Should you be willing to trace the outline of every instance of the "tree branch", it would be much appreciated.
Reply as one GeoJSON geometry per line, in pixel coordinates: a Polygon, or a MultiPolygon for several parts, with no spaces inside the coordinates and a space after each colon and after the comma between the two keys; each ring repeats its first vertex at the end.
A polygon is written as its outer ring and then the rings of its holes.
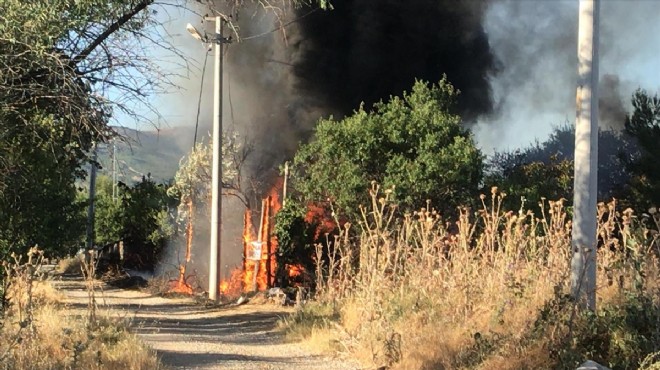
{"type": "Polygon", "coordinates": [[[109,26],[106,30],[99,35],[84,49],[70,61],[69,66],[73,69],[80,62],[88,57],[91,52],[102,43],[112,34],[120,29],[123,25],[129,21],[137,14],[153,3],[155,0],[142,0],[133,8],[122,16],[116,21],[109,26]]]}

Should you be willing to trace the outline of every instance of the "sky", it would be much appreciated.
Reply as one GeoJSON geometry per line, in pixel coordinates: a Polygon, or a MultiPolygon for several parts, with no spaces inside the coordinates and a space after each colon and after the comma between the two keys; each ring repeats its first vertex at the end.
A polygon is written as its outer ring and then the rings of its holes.
{"type": "MultiPolygon", "coordinates": [[[[483,117],[475,129],[476,136],[484,151],[515,149],[546,138],[554,127],[567,123],[574,124],[577,69],[577,33],[578,1],[515,0],[511,1],[494,1],[487,14],[486,27],[493,50],[503,65],[503,70],[491,80],[497,102],[502,106],[495,117],[483,117]]],[[[618,93],[626,110],[630,109],[630,98],[634,90],[640,87],[653,92],[660,92],[660,11],[660,1],[650,0],[603,0],[601,10],[600,59],[600,95],[606,96],[612,86],[604,83],[604,79],[617,80],[618,93]]]]}
{"type": "MultiPolygon", "coordinates": [[[[574,121],[575,87],[577,67],[576,51],[578,4],[577,0],[492,0],[487,12],[484,25],[493,51],[499,61],[498,72],[490,78],[497,110],[493,115],[482,117],[471,127],[480,146],[488,154],[497,151],[516,149],[547,138],[553,128],[574,121]]],[[[615,88],[614,94],[620,98],[624,107],[629,110],[631,92],[640,87],[657,93],[660,89],[660,0],[603,0],[601,12],[601,33],[600,54],[601,94],[610,94],[615,88]],[[613,83],[604,85],[603,78],[613,83]]],[[[167,95],[157,96],[152,100],[162,116],[158,123],[163,128],[183,125],[191,127],[191,138],[197,112],[197,103],[206,48],[185,31],[186,24],[191,23],[201,30],[212,30],[212,23],[201,24],[199,15],[179,8],[169,8],[157,15],[165,23],[173,44],[188,56],[189,70],[180,66],[168,67],[166,53],[156,51],[154,57],[163,61],[161,65],[182,76],[175,80],[180,89],[167,95]]],[[[208,118],[212,109],[212,93],[213,55],[210,53],[206,70],[201,107],[203,117],[208,118]]],[[[233,80],[234,86],[228,86],[225,78],[225,127],[232,119],[232,111],[228,104],[230,91],[239,89],[240,81],[233,80]]],[[[240,53],[241,44],[231,45],[231,52],[240,53]]],[[[264,29],[273,26],[266,19],[264,29]]],[[[231,74],[231,66],[227,66],[226,73],[231,74]]]]}

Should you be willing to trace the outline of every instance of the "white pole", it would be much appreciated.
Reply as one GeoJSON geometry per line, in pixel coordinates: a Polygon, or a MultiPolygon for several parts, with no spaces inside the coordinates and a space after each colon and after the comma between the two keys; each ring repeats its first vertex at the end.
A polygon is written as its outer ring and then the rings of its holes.
{"type": "Polygon", "coordinates": [[[595,310],[596,300],[597,204],[598,133],[598,57],[600,0],[579,0],[578,67],[578,81],[576,101],[575,152],[574,173],[574,209],[572,239],[571,282],[571,293],[581,307],[595,310]]]}
{"type": "Polygon", "coordinates": [[[116,144],[114,139],[113,138],[113,143],[112,164],[113,164],[112,169],[113,173],[112,178],[112,196],[113,202],[116,202],[118,194],[117,183],[117,170],[116,149],[116,144]]]}
{"type": "Polygon", "coordinates": [[[91,249],[94,244],[94,234],[95,212],[95,197],[96,177],[97,169],[96,165],[97,157],[97,147],[96,143],[93,143],[92,148],[92,159],[90,171],[89,196],[88,212],[87,227],[87,249],[91,249]]]}
{"type": "Polygon", "coordinates": [[[212,192],[211,227],[211,234],[209,260],[209,293],[208,298],[216,301],[219,288],[219,282],[221,275],[218,270],[220,266],[221,222],[222,201],[221,196],[222,166],[221,158],[222,138],[222,56],[223,49],[222,36],[222,19],[218,15],[215,19],[215,31],[217,39],[215,45],[214,88],[214,115],[212,139],[213,143],[212,176],[212,192]]]}

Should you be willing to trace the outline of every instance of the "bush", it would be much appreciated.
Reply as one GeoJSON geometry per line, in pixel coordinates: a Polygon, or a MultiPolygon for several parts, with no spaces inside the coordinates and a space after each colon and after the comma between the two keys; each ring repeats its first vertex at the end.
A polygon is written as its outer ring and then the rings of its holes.
{"type": "Polygon", "coordinates": [[[81,274],[81,260],[82,256],[73,256],[75,257],[70,257],[62,259],[59,261],[56,267],[56,272],[62,274],[81,274]]]}
{"type": "Polygon", "coordinates": [[[444,210],[454,211],[457,205],[470,201],[477,191],[483,172],[483,158],[470,132],[461,126],[460,117],[452,113],[455,99],[458,93],[445,78],[433,85],[418,80],[409,92],[404,93],[402,97],[390,97],[389,101],[375,104],[372,111],[368,111],[361,107],[352,115],[337,121],[332,118],[321,120],[316,127],[312,140],[301,146],[295,156],[292,177],[293,188],[301,194],[305,202],[324,203],[330,199],[345,216],[353,220],[359,219],[359,204],[368,204],[370,200],[365,195],[370,181],[377,181],[387,187],[396,187],[397,201],[402,210],[411,210],[418,199],[429,199],[444,210]]]}

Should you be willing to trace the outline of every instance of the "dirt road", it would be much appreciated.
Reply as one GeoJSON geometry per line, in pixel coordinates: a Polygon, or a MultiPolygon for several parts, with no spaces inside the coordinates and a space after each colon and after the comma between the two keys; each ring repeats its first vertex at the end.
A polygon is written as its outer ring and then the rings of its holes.
{"type": "MultiPolygon", "coordinates": [[[[132,328],[144,341],[155,349],[164,364],[175,369],[328,369],[346,370],[359,369],[358,365],[349,361],[314,354],[297,343],[285,343],[281,335],[275,330],[277,320],[292,309],[269,304],[259,305],[249,304],[231,307],[204,308],[189,298],[164,298],[141,291],[120,289],[103,284],[97,298],[99,307],[110,314],[130,319],[132,328]]],[[[65,301],[72,310],[84,310],[87,306],[87,294],[81,279],[59,279],[55,284],[65,295],[65,301]]]]}

